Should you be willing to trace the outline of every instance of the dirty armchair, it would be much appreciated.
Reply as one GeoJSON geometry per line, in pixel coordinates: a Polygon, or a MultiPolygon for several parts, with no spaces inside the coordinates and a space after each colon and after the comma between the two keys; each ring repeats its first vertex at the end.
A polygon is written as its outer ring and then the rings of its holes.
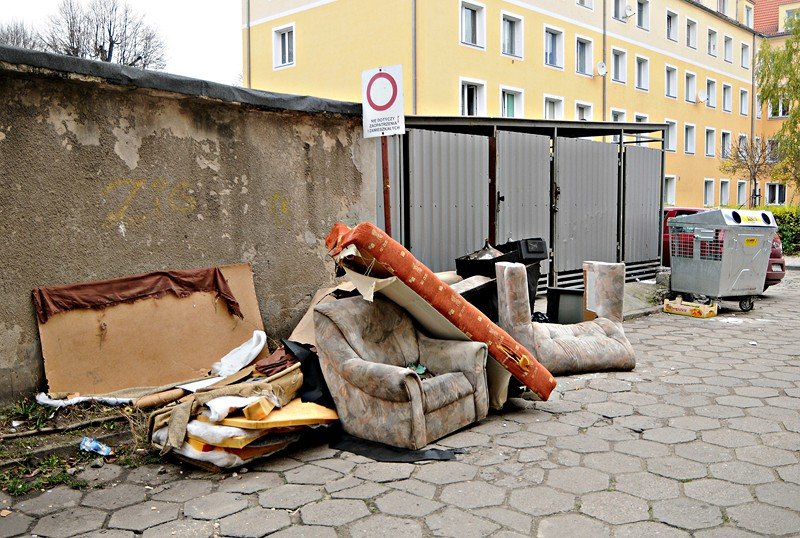
{"type": "Polygon", "coordinates": [[[315,308],[314,317],[316,338],[323,374],[332,394],[344,430],[352,435],[402,448],[418,449],[450,433],[485,417],[489,408],[485,370],[487,347],[482,343],[431,339],[420,333],[407,313],[394,303],[378,298],[369,303],[360,296],[319,305],[315,308]],[[434,377],[421,376],[407,367],[416,363],[423,364],[434,377]]]}

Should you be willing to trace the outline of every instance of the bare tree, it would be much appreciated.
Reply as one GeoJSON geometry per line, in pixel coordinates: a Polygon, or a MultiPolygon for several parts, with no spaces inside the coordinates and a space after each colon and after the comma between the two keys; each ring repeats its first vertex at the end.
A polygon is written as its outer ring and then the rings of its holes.
{"type": "Polygon", "coordinates": [[[50,17],[47,28],[43,35],[44,46],[47,51],[83,58],[91,58],[89,46],[90,40],[89,20],[83,6],[76,0],[62,0],[55,15],[50,17]]]}
{"type": "Polygon", "coordinates": [[[757,181],[769,178],[772,173],[774,165],[774,157],[771,153],[771,149],[764,136],[752,140],[740,139],[739,143],[731,147],[728,156],[723,158],[720,168],[722,172],[732,176],[745,177],[749,178],[749,186],[751,194],[748,206],[753,208],[757,203],[757,181]]]}
{"type": "Polygon", "coordinates": [[[10,45],[12,46],[30,49],[41,49],[41,42],[38,33],[31,27],[20,21],[13,20],[9,23],[0,25],[0,44],[10,45]]]}

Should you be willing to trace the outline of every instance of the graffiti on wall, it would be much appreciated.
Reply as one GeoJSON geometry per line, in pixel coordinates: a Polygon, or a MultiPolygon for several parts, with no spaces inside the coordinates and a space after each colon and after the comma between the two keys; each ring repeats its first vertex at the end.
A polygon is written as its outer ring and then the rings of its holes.
{"type": "Polygon", "coordinates": [[[121,178],[109,182],[104,186],[103,194],[111,204],[111,210],[107,212],[105,219],[109,225],[115,225],[120,222],[136,223],[145,221],[149,217],[157,219],[166,211],[172,211],[184,214],[192,212],[197,207],[197,199],[187,180],[171,181],[163,178],[145,179],[121,178]]]}

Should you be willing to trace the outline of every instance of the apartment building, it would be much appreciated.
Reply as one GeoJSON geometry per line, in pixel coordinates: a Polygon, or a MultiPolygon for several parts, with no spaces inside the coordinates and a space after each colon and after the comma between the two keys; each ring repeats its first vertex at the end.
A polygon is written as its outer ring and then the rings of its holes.
{"type": "Polygon", "coordinates": [[[752,188],[745,178],[727,177],[718,170],[722,158],[735,144],[757,132],[753,83],[753,59],[758,39],[754,28],[755,6],[752,0],[358,0],[243,0],[245,82],[255,88],[360,102],[362,69],[401,63],[407,115],[457,115],[667,123],[665,182],[665,203],[696,206],[747,205],[752,188]]]}

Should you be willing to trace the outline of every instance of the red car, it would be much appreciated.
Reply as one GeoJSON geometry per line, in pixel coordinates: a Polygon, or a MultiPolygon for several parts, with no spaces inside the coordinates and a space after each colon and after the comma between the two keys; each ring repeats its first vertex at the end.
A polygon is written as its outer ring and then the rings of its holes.
{"type": "MultiPolygon", "coordinates": [[[[785,275],[785,260],[783,255],[781,239],[776,231],[773,239],[771,252],[766,276],[764,289],[781,282],[785,275]]],[[[675,207],[666,207],[664,211],[662,225],[662,264],[666,267],[670,267],[670,255],[669,232],[667,223],[670,218],[697,213],[708,210],[703,208],[675,207]]]]}

